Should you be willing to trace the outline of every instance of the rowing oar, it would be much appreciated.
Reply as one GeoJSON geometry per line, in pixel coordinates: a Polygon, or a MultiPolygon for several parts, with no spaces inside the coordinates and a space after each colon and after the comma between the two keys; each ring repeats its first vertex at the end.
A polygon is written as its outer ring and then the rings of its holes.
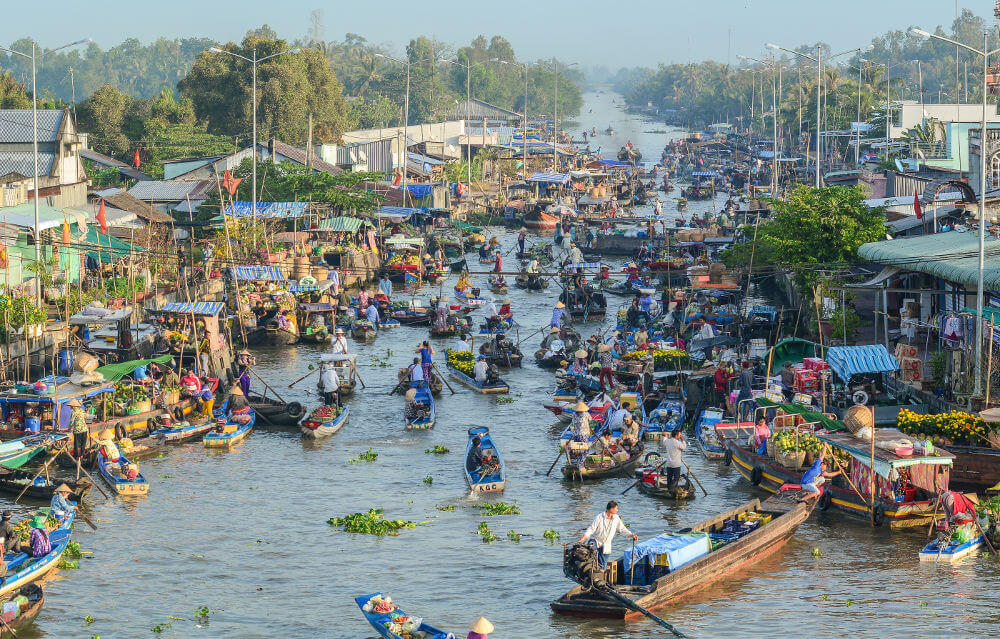
{"type": "Polygon", "coordinates": [[[928,528],[927,534],[927,538],[930,539],[936,520],[936,516],[938,512],[938,508],[940,504],[940,499],[935,501],[934,511],[932,515],[930,524],[928,528]]]}
{"type": "Polygon", "coordinates": [[[288,385],[289,388],[293,387],[294,385],[303,380],[310,375],[321,369],[317,368],[314,368],[314,369],[310,371],[305,375],[301,377],[289,384],[288,385]]]}
{"type": "Polygon", "coordinates": [[[522,342],[537,334],[546,328],[548,328],[547,326],[543,326],[534,332],[524,338],[519,340],[516,346],[519,348],[522,342]]]}
{"type": "Polygon", "coordinates": [[[13,638],[14,639],[20,639],[18,635],[17,635],[12,627],[5,621],[0,616],[0,621],[13,638]]]}
{"type": "MultiPolygon", "coordinates": [[[[106,498],[108,498],[108,494],[104,492],[96,481],[90,473],[79,463],[79,469],[85,474],[87,478],[91,480],[93,486],[106,498]]],[[[71,461],[80,461],[75,459],[63,450],[60,450],[60,454],[66,455],[71,461]]]]}
{"type": "Polygon", "coordinates": [[[86,523],[90,526],[92,530],[97,530],[96,526],[82,511],[78,506],[76,509],[76,514],[86,523]]]}
{"type": "MultiPolygon", "coordinates": [[[[561,449],[560,450],[556,458],[548,470],[545,476],[549,476],[555,466],[562,457],[565,450],[561,449]]],[[[568,446],[565,451],[568,457],[568,446]]]]}
{"type": "Polygon", "coordinates": [[[34,483],[35,480],[45,472],[49,464],[57,458],[58,454],[49,458],[34,477],[28,482],[22,490],[13,501],[17,503],[19,500],[25,493],[34,483]]]}
{"type": "Polygon", "coordinates": [[[448,387],[452,394],[455,394],[455,392],[447,380],[440,372],[435,363],[432,362],[432,366],[433,370],[437,373],[444,384],[448,387]]]}
{"type": "Polygon", "coordinates": [[[620,594],[611,587],[606,586],[598,590],[623,604],[627,608],[643,614],[670,631],[675,637],[686,638],[685,635],[673,627],[670,623],[641,606],[630,599],[620,594]]]}
{"type": "Polygon", "coordinates": [[[694,474],[692,470],[688,464],[681,458],[682,462],[687,469],[689,474],[695,481],[701,489],[706,497],[708,494],[698,479],[694,474]]]}
{"type": "Polygon", "coordinates": [[[358,371],[354,362],[353,361],[351,362],[352,370],[357,378],[361,383],[363,389],[366,389],[367,387],[365,383],[361,377],[358,371]]]}

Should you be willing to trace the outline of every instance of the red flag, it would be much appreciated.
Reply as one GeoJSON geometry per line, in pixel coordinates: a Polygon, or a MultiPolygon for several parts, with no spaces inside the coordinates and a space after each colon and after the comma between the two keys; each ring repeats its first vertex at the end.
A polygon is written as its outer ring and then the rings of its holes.
{"type": "Polygon", "coordinates": [[[915,192],[914,197],[914,207],[917,220],[918,219],[922,219],[922,212],[920,203],[918,195],[915,192]]]}
{"type": "Polygon", "coordinates": [[[393,185],[394,186],[398,186],[401,184],[402,178],[402,174],[397,171],[394,176],[393,185]]]}
{"type": "Polygon", "coordinates": [[[140,150],[136,149],[133,160],[134,165],[136,169],[139,169],[141,165],[141,161],[139,151],[140,150]]]}
{"type": "Polygon", "coordinates": [[[71,237],[69,224],[64,216],[62,228],[62,240],[63,244],[68,246],[71,242],[71,237]]]}
{"type": "Polygon", "coordinates": [[[242,181],[243,178],[235,179],[228,170],[225,170],[223,184],[232,197],[238,186],[242,181]]]}
{"type": "Polygon", "coordinates": [[[106,211],[105,200],[102,198],[97,216],[97,221],[99,222],[100,226],[101,233],[107,233],[108,229],[106,215],[106,211]]]}

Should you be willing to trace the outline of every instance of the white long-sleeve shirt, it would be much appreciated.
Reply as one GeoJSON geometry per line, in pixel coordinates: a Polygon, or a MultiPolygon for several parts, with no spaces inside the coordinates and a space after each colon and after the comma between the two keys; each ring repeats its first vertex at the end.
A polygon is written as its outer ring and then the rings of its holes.
{"type": "Polygon", "coordinates": [[[624,525],[618,513],[609,518],[606,512],[602,512],[596,517],[592,523],[586,530],[583,537],[585,542],[592,538],[597,542],[601,549],[606,554],[610,554],[612,541],[616,533],[621,533],[630,536],[634,534],[624,525]]]}
{"type": "Polygon", "coordinates": [[[322,373],[321,380],[324,392],[334,392],[339,389],[340,382],[338,374],[333,367],[328,368],[322,373]]]}
{"type": "Polygon", "coordinates": [[[623,424],[625,416],[629,413],[628,409],[623,408],[619,408],[612,413],[607,422],[608,427],[612,429],[612,430],[618,428],[623,424]]]}
{"type": "Polygon", "coordinates": [[[680,468],[682,465],[682,453],[687,447],[685,440],[670,437],[662,440],[661,446],[663,450],[666,461],[665,465],[672,468],[680,468]]]}
{"type": "Polygon", "coordinates": [[[341,335],[339,336],[335,335],[331,341],[332,345],[332,352],[335,354],[348,354],[347,345],[345,338],[341,335]]]}
{"type": "Polygon", "coordinates": [[[474,375],[476,382],[481,384],[485,383],[487,375],[488,365],[485,360],[478,360],[474,367],[474,375]]]}

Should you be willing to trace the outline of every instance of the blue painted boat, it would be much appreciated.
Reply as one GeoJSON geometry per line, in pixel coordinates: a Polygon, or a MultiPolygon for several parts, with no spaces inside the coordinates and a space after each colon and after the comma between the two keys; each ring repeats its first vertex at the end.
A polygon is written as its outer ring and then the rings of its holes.
{"type": "MultiPolygon", "coordinates": [[[[0,580],[0,599],[17,589],[44,578],[49,572],[57,566],[58,561],[71,539],[73,521],[76,514],[70,513],[58,528],[48,533],[51,549],[49,553],[39,558],[32,558],[26,551],[7,555],[5,559],[8,569],[7,575],[0,580]]],[[[40,509],[43,514],[48,514],[49,508],[40,509]]]]}
{"type": "Polygon", "coordinates": [[[463,385],[484,394],[504,393],[508,393],[510,389],[508,384],[501,379],[492,384],[479,384],[475,379],[447,362],[447,357],[451,350],[446,350],[446,365],[451,377],[463,385]]]}
{"type": "Polygon", "coordinates": [[[502,455],[492,439],[488,427],[482,426],[469,428],[466,452],[465,474],[472,492],[499,492],[504,490],[506,478],[505,467],[502,455]],[[489,473],[484,475],[479,467],[470,469],[470,458],[473,448],[473,439],[477,435],[480,439],[480,449],[491,449],[498,462],[499,468],[489,473]]]}
{"type": "Polygon", "coordinates": [[[97,456],[97,468],[100,474],[116,494],[124,496],[136,496],[149,494],[149,486],[140,471],[134,479],[128,479],[116,471],[115,467],[124,468],[130,463],[122,454],[117,462],[109,462],[99,449],[97,456]]]}
{"type": "Polygon", "coordinates": [[[405,430],[424,430],[432,428],[435,424],[436,418],[436,407],[435,402],[427,384],[420,382],[414,382],[410,387],[416,390],[416,401],[429,407],[428,412],[426,416],[413,419],[405,419],[405,430]]]}
{"type": "Polygon", "coordinates": [[[165,443],[180,444],[205,435],[214,427],[216,422],[214,417],[207,417],[194,423],[190,423],[171,428],[163,428],[157,429],[149,433],[149,436],[155,439],[160,439],[165,443]]]}
{"type": "Polygon", "coordinates": [[[249,413],[250,419],[246,424],[240,424],[231,420],[232,415],[228,415],[222,425],[222,429],[217,429],[207,433],[204,437],[203,442],[206,447],[215,448],[228,448],[243,442],[249,435],[255,425],[256,417],[256,412],[251,408],[249,413]]]}
{"type": "Polygon", "coordinates": [[[721,423],[723,419],[723,411],[718,409],[704,409],[694,424],[694,432],[700,448],[707,459],[721,459],[725,457],[726,448],[724,443],[719,438],[715,430],[715,425],[721,423]]]}
{"type": "MultiPolygon", "coordinates": [[[[393,622],[393,618],[409,616],[399,608],[390,613],[378,613],[371,611],[366,611],[365,607],[373,597],[382,596],[382,593],[378,592],[367,595],[356,597],[355,600],[366,619],[379,635],[385,639],[403,639],[402,635],[391,630],[387,625],[393,622]]],[[[423,639],[449,639],[457,636],[441,630],[426,623],[422,622],[416,630],[425,633],[423,639]]]]}
{"type": "Polygon", "coordinates": [[[979,535],[966,541],[952,540],[943,541],[938,539],[933,540],[919,551],[919,561],[927,561],[953,563],[978,551],[985,542],[984,535],[979,535]]]}
{"type": "Polygon", "coordinates": [[[317,411],[314,411],[302,421],[300,428],[302,435],[308,438],[316,438],[328,436],[336,433],[345,425],[349,417],[350,411],[350,405],[344,405],[339,414],[319,419],[315,416],[317,411]]]}

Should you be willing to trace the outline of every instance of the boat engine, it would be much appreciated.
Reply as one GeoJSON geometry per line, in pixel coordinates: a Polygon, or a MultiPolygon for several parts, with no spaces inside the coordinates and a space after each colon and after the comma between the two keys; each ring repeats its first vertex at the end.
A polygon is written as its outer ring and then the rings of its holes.
{"type": "Polygon", "coordinates": [[[585,588],[601,587],[605,585],[605,572],[599,568],[597,550],[593,545],[585,544],[573,544],[564,548],[564,573],[566,577],[580,584],[585,588]]]}

